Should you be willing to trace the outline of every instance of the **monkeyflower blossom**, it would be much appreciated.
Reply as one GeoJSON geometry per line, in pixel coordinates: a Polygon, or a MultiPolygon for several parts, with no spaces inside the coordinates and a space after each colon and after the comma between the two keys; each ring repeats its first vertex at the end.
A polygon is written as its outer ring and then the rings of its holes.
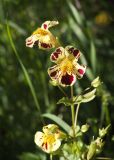
{"type": "Polygon", "coordinates": [[[81,54],[79,50],[71,46],[66,46],[65,48],[61,47],[59,47],[51,54],[50,59],[53,62],[57,64],[52,67],[51,66],[48,70],[48,73],[51,79],[56,82],[60,85],[65,87],[66,86],[71,86],[75,83],[77,78],[79,79],[82,78],[85,72],[86,68],[87,67],[83,65],[79,65],[78,62],[77,62],[81,54]]]}
{"type": "Polygon", "coordinates": [[[31,48],[36,44],[38,45],[40,49],[48,49],[56,47],[59,45],[57,38],[55,37],[54,36],[48,29],[51,27],[52,27],[58,24],[58,21],[45,21],[41,26],[41,27],[37,29],[33,32],[31,36],[26,39],[26,46],[31,48]]]}
{"type": "Polygon", "coordinates": [[[51,153],[57,150],[58,150],[61,145],[61,141],[64,134],[63,132],[59,130],[58,126],[53,124],[49,124],[49,125],[43,127],[43,132],[37,131],[35,135],[34,140],[37,146],[41,148],[44,152],[49,153],[51,153]]]}

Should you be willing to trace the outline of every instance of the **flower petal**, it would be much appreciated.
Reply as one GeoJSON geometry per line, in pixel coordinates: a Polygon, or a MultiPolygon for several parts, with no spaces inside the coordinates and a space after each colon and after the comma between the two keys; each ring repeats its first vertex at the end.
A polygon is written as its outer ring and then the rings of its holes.
{"type": "Polygon", "coordinates": [[[57,80],[58,76],[59,78],[59,73],[58,66],[56,65],[52,67],[51,66],[48,70],[48,73],[52,80],[57,80]]]}
{"type": "Polygon", "coordinates": [[[86,69],[86,66],[83,65],[79,65],[77,62],[76,67],[76,74],[79,79],[82,78],[85,73],[86,69]]]}
{"type": "Polygon", "coordinates": [[[61,76],[60,82],[62,86],[70,86],[68,85],[72,86],[76,81],[76,76],[73,74],[69,75],[67,72],[65,75],[61,76]]]}
{"type": "Polygon", "coordinates": [[[39,131],[37,131],[34,137],[34,141],[36,144],[37,145],[40,147],[41,147],[43,143],[44,133],[43,133],[39,131]]]}
{"type": "Polygon", "coordinates": [[[39,38],[39,48],[46,49],[48,49],[56,47],[58,43],[58,41],[50,31],[49,32],[48,30],[46,35],[42,35],[42,33],[39,38]]]}
{"type": "Polygon", "coordinates": [[[72,46],[67,46],[66,45],[65,50],[67,50],[68,53],[73,55],[74,58],[79,59],[80,55],[81,55],[80,51],[72,46]]]}
{"type": "Polygon", "coordinates": [[[58,132],[58,126],[54,124],[49,124],[45,126],[44,125],[43,130],[44,134],[51,133],[56,133],[57,130],[58,132]]]}
{"type": "Polygon", "coordinates": [[[39,40],[39,48],[44,49],[48,49],[52,48],[52,44],[41,42],[39,40]]]}
{"type": "Polygon", "coordinates": [[[58,138],[52,145],[51,151],[53,152],[57,150],[57,148],[58,150],[61,144],[61,142],[58,138]]]}
{"type": "Polygon", "coordinates": [[[60,147],[61,143],[62,142],[58,139],[57,139],[52,143],[46,142],[42,144],[41,149],[47,153],[51,153],[55,151],[60,147]]]}
{"type": "Polygon", "coordinates": [[[26,46],[32,48],[37,41],[38,43],[38,39],[39,39],[37,35],[32,35],[26,39],[26,46]]]}
{"type": "Polygon", "coordinates": [[[65,57],[64,50],[64,48],[63,47],[59,47],[51,54],[50,59],[51,61],[56,63],[61,60],[65,57]]]}
{"type": "Polygon", "coordinates": [[[57,21],[46,21],[42,24],[41,28],[47,30],[48,30],[48,28],[52,27],[60,23],[57,21]]]}

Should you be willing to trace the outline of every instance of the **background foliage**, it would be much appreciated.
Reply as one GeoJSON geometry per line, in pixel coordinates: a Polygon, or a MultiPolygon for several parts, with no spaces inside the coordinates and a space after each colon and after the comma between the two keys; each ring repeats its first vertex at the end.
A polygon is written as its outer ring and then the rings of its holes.
{"type": "MultiPolygon", "coordinates": [[[[114,1],[109,1],[101,0],[103,1],[91,0],[93,1],[85,0],[86,1],[78,0],[37,0],[28,1],[16,0],[17,1],[9,0],[1,0],[0,3],[0,74],[0,159],[7,159],[11,160],[15,159],[25,160],[46,159],[45,154],[40,151],[35,145],[33,140],[34,136],[34,133],[42,128],[42,124],[37,108],[27,81],[19,62],[12,49],[8,36],[6,28],[6,19],[8,19],[9,27],[10,25],[13,40],[19,56],[30,77],[30,78],[35,90],[38,102],[40,106],[42,113],[53,113],[62,118],[67,122],[71,124],[71,118],[69,115],[70,109],[62,105],[56,105],[56,103],[62,95],[58,88],[54,87],[49,84],[49,78],[46,71],[51,64],[48,53],[37,48],[31,49],[25,47],[25,39],[39,26],[46,20],[58,20],[60,23],[53,31],[60,39],[63,46],[70,44],[74,45],[81,50],[83,54],[81,61],[89,67],[86,76],[81,81],[76,83],[75,88],[75,93],[79,93],[90,84],[90,81],[99,75],[103,82],[103,84],[98,93],[98,97],[90,103],[85,104],[81,107],[79,115],[79,124],[83,124],[87,122],[92,126],[86,138],[87,143],[91,139],[93,134],[97,135],[98,131],[98,127],[105,126],[110,123],[112,125],[110,133],[106,138],[106,142],[103,153],[101,155],[114,158],[113,150],[114,144],[114,114],[113,110],[114,104],[114,73],[113,75],[114,67],[113,63],[114,55],[114,30],[113,32],[114,24],[114,1]]],[[[51,122],[51,120],[46,119],[46,123],[51,122]]]]}

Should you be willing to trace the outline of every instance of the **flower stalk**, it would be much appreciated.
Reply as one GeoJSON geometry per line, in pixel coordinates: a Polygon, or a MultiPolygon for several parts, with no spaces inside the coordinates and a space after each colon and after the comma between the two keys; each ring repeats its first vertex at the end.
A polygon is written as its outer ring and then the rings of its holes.
{"type": "Polygon", "coordinates": [[[79,102],[76,109],[75,118],[75,125],[74,123],[76,129],[77,125],[77,121],[79,110],[80,104],[79,102]]]}
{"type": "MultiPolygon", "coordinates": [[[[73,137],[75,137],[75,123],[73,122],[75,122],[74,109],[74,104],[71,105],[71,109],[72,121],[72,125],[73,133],[73,137]]],[[[73,86],[71,86],[71,99],[73,102],[73,86]]]]}
{"type": "Polygon", "coordinates": [[[53,160],[53,156],[54,155],[50,154],[50,160],[53,160]]]}

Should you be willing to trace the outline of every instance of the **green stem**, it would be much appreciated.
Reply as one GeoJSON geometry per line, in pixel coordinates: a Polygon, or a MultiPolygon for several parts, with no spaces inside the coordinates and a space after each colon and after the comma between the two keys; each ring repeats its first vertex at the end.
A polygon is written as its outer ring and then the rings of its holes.
{"type": "MultiPolygon", "coordinates": [[[[72,104],[71,107],[71,111],[72,119],[72,123],[73,133],[73,137],[75,137],[75,125],[74,121],[75,121],[74,108],[74,104],[72,104]]],[[[73,86],[71,86],[71,99],[73,102],[73,86]]]]}
{"type": "Polygon", "coordinates": [[[58,87],[62,93],[63,93],[65,97],[69,97],[67,95],[62,88],[58,85],[58,87]]]}
{"type": "Polygon", "coordinates": [[[95,159],[104,160],[112,160],[112,158],[102,157],[98,157],[95,159]]]}
{"type": "Polygon", "coordinates": [[[73,137],[75,137],[75,128],[74,119],[75,121],[74,112],[74,105],[71,105],[71,109],[72,119],[72,123],[73,133],[73,137]]]}
{"type": "Polygon", "coordinates": [[[78,113],[79,111],[80,104],[79,102],[76,109],[75,118],[75,124],[74,124],[76,128],[77,124],[78,113]]]}
{"type": "Polygon", "coordinates": [[[50,160],[53,160],[53,156],[54,155],[50,154],[50,160]]]}

